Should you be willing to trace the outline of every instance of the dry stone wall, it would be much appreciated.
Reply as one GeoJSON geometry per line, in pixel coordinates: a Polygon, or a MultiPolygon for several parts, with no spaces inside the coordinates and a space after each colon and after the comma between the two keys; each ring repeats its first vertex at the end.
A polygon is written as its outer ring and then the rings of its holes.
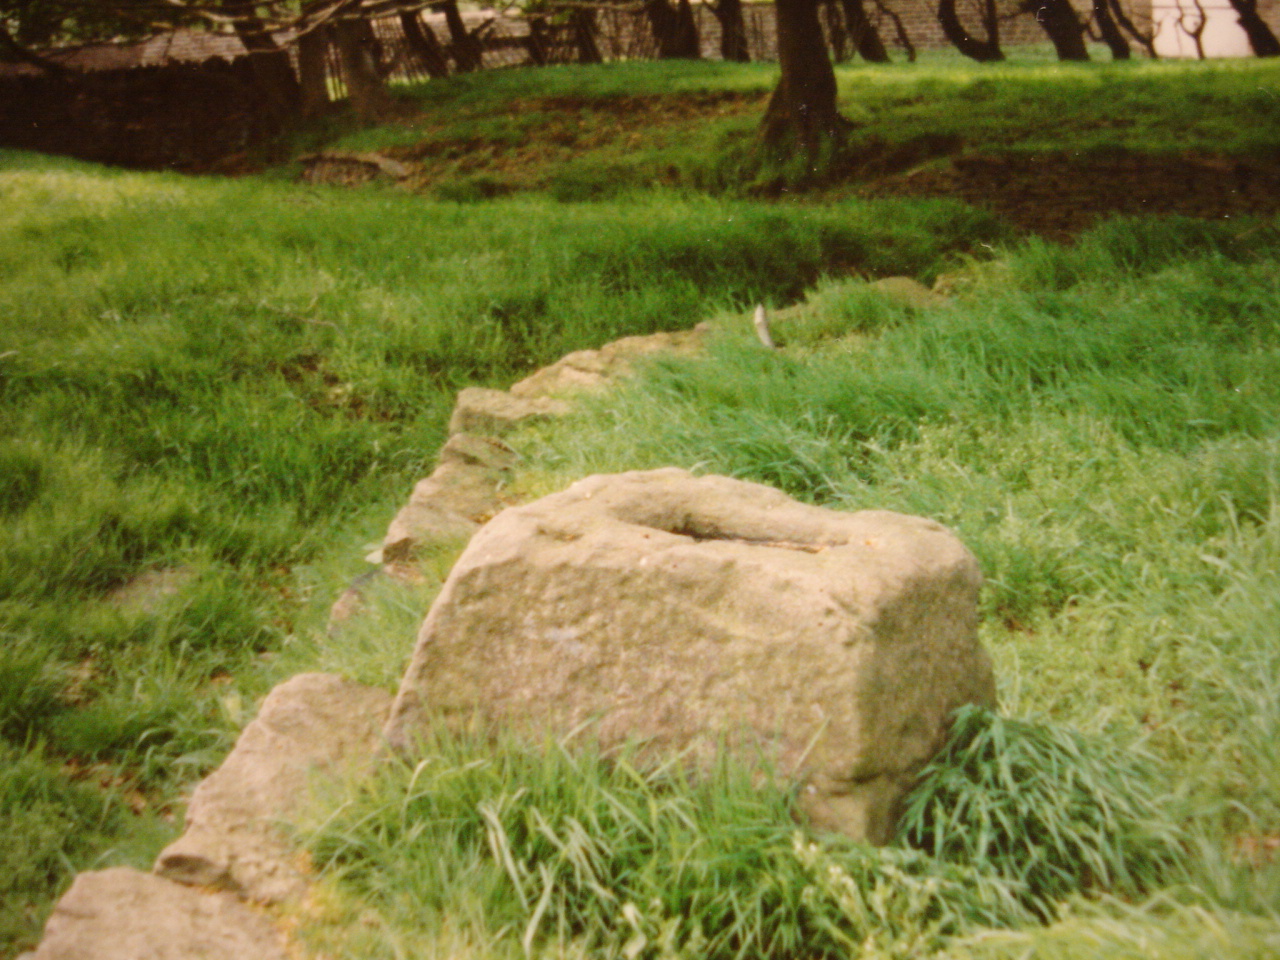
{"type": "MultiPolygon", "coordinates": [[[[505,541],[504,529],[533,529],[552,552],[575,540],[598,546],[572,569],[620,572],[626,588],[528,576],[521,588],[497,593],[481,624],[453,633],[453,641],[487,647],[454,663],[459,676],[442,687],[431,663],[443,614],[432,613],[396,703],[387,692],[325,674],[298,674],[272,691],[223,764],[194,790],[182,836],[162,852],[151,874],[121,867],[82,873],[55,907],[39,946],[18,960],[284,960],[301,955],[269,907],[306,896],[308,868],[284,829],[317,781],[363,776],[387,741],[406,746],[427,702],[478,691],[497,677],[518,675],[527,694],[506,702],[541,720],[547,706],[574,714],[643,705],[667,746],[707,750],[710,735],[731,738],[745,729],[806,785],[803,805],[816,825],[879,841],[887,838],[901,793],[944,734],[946,717],[956,705],[995,699],[990,665],[975,639],[977,568],[971,555],[944,529],[926,520],[876,512],[848,515],[805,507],[766,487],[666,470],[616,481],[597,477],[505,517],[476,547],[482,559],[515,549],[537,570],[539,550],[505,541]],[[663,629],[641,634],[639,671],[629,681],[579,629],[602,614],[585,608],[562,624],[537,618],[604,602],[608,621],[658,624],[663,629]],[[560,698],[576,657],[597,660],[595,698],[560,698]],[[551,642],[494,663],[495,651],[531,630],[551,642]],[[668,633],[676,644],[648,651],[650,639],[668,633]],[[531,593],[551,594],[551,607],[527,605],[531,593]],[[574,521],[566,503],[591,503],[591,509],[574,521]]],[[[468,538],[504,504],[502,488],[516,455],[500,438],[458,431],[443,450],[440,468],[417,488],[374,558],[386,575],[411,577],[414,554],[437,538],[468,538]]],[[[636,358],[660,351],[696,351],[706,331],[636,337],[570,355],[500,395],[472,394],[459,404],[455,427],[503,432],[523,418],[560,415],[574,391],[598,388],[626,372],[636,358]]],[[[927,307],[937,296],[902,278],[879,282],[885,295],[927,307]]],[[[490,575],[473,558],[451,575],[453,599],[490,575]]],[[[359,591],[336,604],[335,615],[360,616],[359,591]]],[[[619,736],[647,735],[647,719],[618,725],[619,736]]],[[[460,705],[501,702],[484,692],[460,705]]]]}

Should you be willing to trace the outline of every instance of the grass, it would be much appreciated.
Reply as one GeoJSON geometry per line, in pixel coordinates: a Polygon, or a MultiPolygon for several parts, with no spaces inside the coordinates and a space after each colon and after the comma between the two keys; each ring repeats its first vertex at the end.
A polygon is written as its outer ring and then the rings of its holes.
{"type": "MultiPolygon", "coordinates": [[[[305,834],[325,872],[303,925],[338,955],[792,955],[800,943],[817,954],[1082,956],[1091,942],[1109,955],[1262,956],[1275,944],[1280,720],[1276,631],[1280,565],[1277,229],[1271,222],[1114,221],[1069,246],[1021,239],[987,213],[936,200],[761,204],[723,190],[771,73],[758,65],[627,65],[464,76],[416,90],[421,120],[340,140],[344,147],[442,151],[422,197],[376,187],[349,192],[286,182],[287,169],[232,182],[124,172],[0,151],[0,608],[0,951],[27,947],[73,870],[121,862],[145,868],[176,827],[179,793],[220,758],[272,682],[318,668],[393,687],[419,618],[453,557],[442,548],[419,587],[379,586],[372,615],[348,630],[326,631],[326,610],[440,446],[455,390],[469,384],[501,386],[571,350],[714,317],[719,331],[705,357],[663,361],[573,418],[516,436],[524,459],[512,495],[536,496],[590,472],[675,464],[755,479],[840,510],[872,505],[932,516],[955,528],[986,570],[984,640],[997,662],[1004,716],[992,724],[1023,745],[990,753],[1068,776],[1041,781],[946,765],[935,782],[1018,827],[992,846],[952,845],[979,821],[934,821],[883,853],[795,833],[785,793],[757,790],[751,772],[727,768],[706,783],[583,753],[438,741],[423,768],[388,764],[374,784],[331,799],[305,834]],[[1027,838],[1060,782],[1084,804],[1035,829],[1075,831],[1044,877],[1026,875],[1027,838]],[[903,273],[956,291],[947,306],[909,307],[870,287],[862,278],[903,273]],[[783,350],[765,353],[751,338],[742,310],[769,302],[783,350]],[[1118,756],[1135,747],[1150,756],[1156,779],[1138,784],[1118,756]],[[1176,826],[1179,854],[1132,861],[1176,826]],[[1098,832],[1098,817],[1124,820],[1121,832],[1098,832]]],[[[969,67],[944,58],[918,67],[843,69],[847,111],[865,123],[858,136],[904,146],[967,123],[997,149],[1203,149],[1249,156],[1269,142],[1273,64],[969,67]]]]}
{"type": "MultiPolygon", "coordinates": [[[[0,476],[5,524],[0,531],[0,668],[17,683],[0,704],[7,743],[44,750],[50,765],[98,766],[142,793],[152,811],[169,817],[174,792],[223,754],[241,716],[226,704],[250,704],[286,667],[306,669],[298,653],[323,626],[324,610],[366,550],[347,548],[345,572],[329,556],[336,546],[376,539],[412,482],[426,470],[441,442],[454,393],[464,383],[503,384],[569,351],[626,335],[690,326],[706,313],[762,297],[790,299],[830,268],[940,270],[951,256],[1004,233],[992,218],[952,203],[895,204],[892,222],[873,204],[781,211],[754,204],[662,197],[605,207],[571,207],[528,197],[468,208],[388,194],[110,172],[68,162],[4,153],[0,165],[0,313],[2,317],[0,476]]],[[[45,897],[50,887],[38,885],[17,896],[45,897]]],[[[387,683],[396,667],[370,666],[387,683]]]]}
{"type": "MultiPolygon", "coordinates": [[[[387,151],[420,166],[410,182],[415,189],[451,200],[480,200],[515,192],[540,192],[565,200],[608,199],[658,187],[688,193],[740,194],[776,190],[777,172],[753,153],[755,126],[776,76],[776,65],[636,62],[601,66],[519,69],[453,77],[404,91],[417,114],[398,125],[344,132],[341,122],[308,140],[308,147],[387,151]]],[[[836,183],[894,173],[943,157],[965,154],[1156,156],[1189,153],[1272,160],[1280,111],[1275,65],[1259,61],[1135,61],[1124,63],[1060,64],[1031,51],[1012,52],[1009,62],[976,66],[949,52],[927,51],[917,64],[838,66],[842,112],[857,124],[844,166],[831,174],[836,183]]]]}
{"type": "Polygon", "coordinates": [[[360,932],[336,924],[320,942],[337,951],[378,957],[462,942],[481,955],[727,956],[870,955],[897,957],[1267,956],[1277,945],[1277,865],[1265,851],[1280,833],[1276,605],[1280,541],[1277,378],[1276,225],[1114,220],[1067,248],[1031,241],[950,275],[952,303],[911,308],[860,281],[829,281],[774,323],[782,351],[762,350],[742,313],[723,314],[704,357],[659,360],[563,422],[530,428],[512,439],[524,457],[517,492],[530,497],[586,474],[671,464],[763,481],[834,508],[887,507],[942,518],[979,554],[986,572],[984,640],[996,658],[1004,714],[968,711],[908,802],[898,843],[878,852],[796,834],[786,795],[763,793],[749,771],[728,769],[697,783],[550,745],[431,742],[419,766],[389,766],[379,782],[340,796],[309,840],[335,886],[329,918],[344,916],[349,896],[379,918],[360,932]]]}
{"type": "MultiPolygon", "coordinates": [[[[790,796],[761,788],[749,769],[729,763],[694,781],[676,766],[638,770],[625,755],[603,758],[586,744],[548,743],[537,749],[441,734],[423,744],[424,759],[414,765],[388,764],[374,787],[359,792],[316,830],[311,843],[318,863],[368,900],[397,934],[427,938],[450,916],[475,917],[513,952],[570,949],[606,956],[788,957],[800,951],[818,957],[841,957],[861,945],[875,945],[893,956],[916,956],[969,925],[1004,925],[1027,917],[1013,881],[961,865],[943,865],[910,850],[878,851],[832,838],[817,844],[804,836],[789,818],[790,796]]],[[[365,956],[390,955],[388,942],[364,939],[365,956]]]]}
{"type": "Polygon", "coordinates": [[[1139,920],[1118,901],[1087,920],[1076,918],[1009,936],[960,932],[973,956],[1090,956],[1088,944],[1101,942],[1100,955],[1137,956],[1148,941],[1155,955],[1263,955],[1275,946],[1275,928],[1240,917],[1275,917],[1277,864],[1261,851],[1280,833],[1276,748],[1280,719],[1276,573],[1280,566],[1278,348],[1275,226],[1169,221],[1111,221],[1067,248],[1032,240],[947,278],[958,294],[946,305],[911,308],[856,280],[822,284],[804,306],[774,319],[780,352],[762,350],[741,313],[719,317],[719,335],[703,358],[656,360],[632,381],[562,423],[531,429],[514,441],[526,459],[521,481],[530,496],[586,474],[673,464],[770,483],[802,499],[843,509],[888,508],[940,518],[979,555],[986,575],[984,641],[995,656],[1005,718],[968,717],[911,802],[903,839],[944,862],[993,871],[1020,890],[1026,909],[1053,920],[1081,893],[1099,888],[1138,904],[1163,889],[1139,920]]]}

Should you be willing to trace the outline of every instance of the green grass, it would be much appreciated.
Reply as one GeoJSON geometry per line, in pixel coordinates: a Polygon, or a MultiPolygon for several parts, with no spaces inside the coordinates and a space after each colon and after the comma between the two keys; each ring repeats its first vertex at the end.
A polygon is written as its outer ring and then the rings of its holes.
{"type": "Polygon", "coordinates": [[[1280,831],[1279,739],[1280,408],[1279,237],[1273,224],[1112,221],[1067,248],[1032,240],[951,274],[953,302],[910,308],[860,281],[828,281],[774,323],[782,351],[763,350],[742,313],[723,313],[706,356],[652,361],[631,381],[558,423],[530,428],[512,438],[524,458],[516,491],[531,496],[587,474],[674,464],[768,482],[806,500],[844,509],[889,507],[943,519],[977,552],[987,573],[983,638],[996,660],[1004,714],[968,711],[908,802],[898,843],[879,852],[795,833],[788,796],[761,788],[751,771],[728,767],[701,781],[560,747],[434,739],[417,766],[388,765],[379,780],[329,800],[327,819],[306,835],[332,883],[325,948],[369,957],[459,948],[483,956],[812,956],[1119,957],[1263,957],[1276,949],[1279,866],[1262,852],[1280,831]],[[378,919],[363,925],[337,922],[363,909],[378,919]]]}
{"type": "MultiPolygon", "coordinates": [[[[446,202],[377,187],[350,192],[285,182],[286,169],[231,182],[125,172],[0,151],[0,517],[0,951],[25,948],[73,870],[119,862],[145,867],[176,828],[178,794],[221,757],[267,687],[292,672],[323,668],[391,687],[452,553],[443,547],[420,587],[378,586],[371,615],[349,629],[326,631],[325,612],[436,453],[458,387],[505,384],[571,350],[715,317],[718,331],[705,357],[664,361],[568,420],[523,432],[516,496],[547,492],[588,473],[672,464],[755,479],[837,509],[878,506],[936,517],[960,533],[986,570],[983,637],[997,664],[1006,729],[1020,736],[1026,765],[1087,774],[1072,816],[1045,821],[1042,787],[948,765],[937,776],[1016,830],[989,846],[949,845],[977,820],[880,853],[796,834],[785,793],[755,790],[749,772],[727,768],[705,783],[572,753],[439,742],[426,768],[385,767],[375,785],[336,797],[307,835],[327,871],[307,930],[351,956],[583,954],[841,955],[865,944],[888,955],[1084,956],[1089,942],[1119,958],[1150,942],[1153,956],[1264,956],[1274,941],[1280,867],[1249,859],[1280,834],[1280,510],[1279,234],[1273,222],[1121,221],[1100,226],[1071,247],[1021,240],[986,213],[945,202],[758,203],[726,192],[772,74],[766,66],[629,64],[606,68],[495,72],[415,89],[420,121],[347,137],[344,147],[454,150],[429,188],[446,202]],[[880,294],[861,278],[903,273],[956,290],[948,306],[913,309],[880,294]],[[1047,879],[1019,874],[1031,828],[1077,831],[1047,879]],[[769,354],[752,341],[743,311],[761,300],[777,308],[808,297],[775,324],[783,350],[769,354]],[[1134,866],[1128,837],[1160,837],[1175,824],[1180,854],[1134,866]],[[1151,758],[1155,794],[1138,789],[1118,756],[1134,746],[1151,758]],[[1121,832],[1097,831],[1097,816],[1129,818],[1121,832]]],[[[1249,156],[1274,147],[1274,64],[1060,66],[1035,60],[983,69],[942,57],[916,67],[842,69],[845,104],[866,142],[905,146],[970,130],[993,149],[1202,150],[1249,156]]]]}
{"type": "MultiPolygon", "coordinates": [[[[784,211],[755,204],[658,197],[609,206],[572,207],[534,198],[460,207],[392,194],[133,174],[11,153],[0,155],[0,484],[5,522],[0,531],[0,669],[17,683],[0,701],[0,724],[10,744],[112,769],[110,779],[142,792],[151,811],[168,812],[175,790],[221,757],[241,716],[227,703],[248,704],[285,671],[326,662],[320,633],[327,604],[361,565],[359,544],[376,539],[414,481],[430,468],[458,387],[469,383],[504,384],[567,352],[627,335],[691,326],[709,312],[760,298],[790,299],[832,269],[939,271],[953,256],[1004,234],[990,217],[951,203],[854,205],[784,211]]],[[[370,653],[370,674],[391,683],[397,666],[370,653]]],[[[19,896],[48,896],[40,884],[19,896]]]]}
{"type": "MultiPolygon", "coordinates": [[[[533,751],[509,740],[498,743],[440,733],[423,744],[417,765],[387,764],[375,785],[357,791],[314,832],[310,842],[318,863],[363,897],[397,936],[428,941],[451,917],[469,917],[494,939],[495,952],[581,949],[598,956],[739,958],[842,957],[863,946],[906,958],[937,947],[959,930],[1027,920],[1016,880],[963,864],[947,864],[907,849],[874,850],[831,837],[816,843],[799,831],[789,817],[790,797],[780,790],[763,789],[749,768],[729,763],[693,780],[675,763],[662,769],[636,769],[625,755],[602,758],[585,743],[550,742],[533,751]]],[[[362,956],[393,956],[392,938],[360,937],[362,956]]]]}
{"type": "MultiPolygon", "coordinates": [[[[778,172],[755,152],[755,131],[763,105],[777,77],[777,65],[699,62],[647,63],[509,70],[459,76],[403,89],[401,95],[417,114],[397,125],[361,130],[346,129],[340,120],[306,138],[305,149],[386,150],[422,165],[411,182],[416,189],[452,200],[478,200],[514,192],[535,191],[570,200],[613,198],[659,188],[691,193],[737,194],[776,189],[778,172]]],[[[978,66],[950,52],[930,51],[916,64],[838,66],[842,112],[856,124],[846,159],[828,174],[832,185],[900,171],[945,155],[996,153],[1137,156],[1220,154],[1269,162],[1275,155],[1280,124],[1279,67],[1265,61],[1136,61],[1121,63],[1061,64],[1033,49],[1012,52],[1008,62],[978,66]]]]}

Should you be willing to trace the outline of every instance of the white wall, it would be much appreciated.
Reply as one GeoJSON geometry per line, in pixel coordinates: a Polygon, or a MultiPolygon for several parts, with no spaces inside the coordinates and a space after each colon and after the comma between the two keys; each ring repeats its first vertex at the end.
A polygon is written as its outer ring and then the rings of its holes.
{"type": "Polygon", "coordinates": [[[1201,40],[1205,57],[1248,57],[1254,55],[1247,36],[1238,21],[1238,16],[1228,0],[1154,0],[1152,7],[1153,26],[1155,30],[1154,43],[1157,54],[1163,58],[1198,57],[1195,43],[1187,28],[1193,32],[1202,21],[1206,25],[1201,40]]]}

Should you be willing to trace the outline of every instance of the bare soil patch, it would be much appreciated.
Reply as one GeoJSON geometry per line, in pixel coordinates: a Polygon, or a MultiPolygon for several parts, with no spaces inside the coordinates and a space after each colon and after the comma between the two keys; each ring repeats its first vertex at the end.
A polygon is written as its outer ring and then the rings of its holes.
{"type": "Polygon", "coordinates": [[[413,190],[428,190],[450,177],[483,175],[495,178],[494,194],[539,187],[555,167],[594,151],[639,150],[659,139],[677,137],[708,120],[761,112],[766,94],[721,91],[717,92],[599,97],[560,96],[518,99],[507,105],[502,114],[483,118],[496,121],[509,120],[509,130],[495,123],[491,132],[448,136],[440,134],[447,126],[425,129],[421,143],[383,151],[388,155],[414,166],[408,185],[413,190]],[[509,133],[535,118],[521,136],[509,133]]]}
{"type": "Polygon", "coordinates": [[[1209,219],[1280,214],[1280,161],[1191,154],[1167,155],[1109,152],[1095,155],[1067,152],[1032,154],[998,154],[966,153],[905,171],[880,176],[853,188],[858,195],[951,197],[988,208],[1025,231],[1061,239],[1073,236],[1103,217],[1119,214],[1181,215],[1209,219]]]}

